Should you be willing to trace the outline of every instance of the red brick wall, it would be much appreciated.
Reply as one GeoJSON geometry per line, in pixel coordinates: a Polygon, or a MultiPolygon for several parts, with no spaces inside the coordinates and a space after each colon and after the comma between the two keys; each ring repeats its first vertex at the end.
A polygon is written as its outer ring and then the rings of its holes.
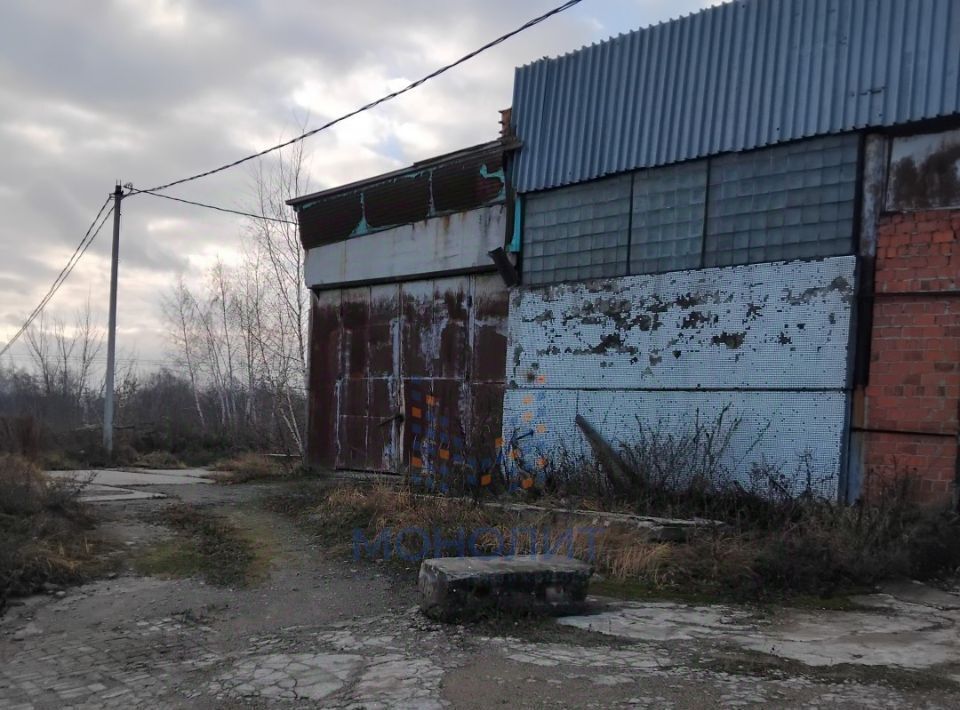
{"type": "Polygon", "coordinates": [[[925,500],[947,503],[953,499],[956,474],[958,417],[960,413],[960,300],[955,293],[960,287],[960,209],[883,215],[879,223],[875,277],[877,295],[874,306],[870,372],[865,404],[865,428],[873,431],[867,435],[865,457],[866,474],[908,473],[915,477],[925,500]]]}

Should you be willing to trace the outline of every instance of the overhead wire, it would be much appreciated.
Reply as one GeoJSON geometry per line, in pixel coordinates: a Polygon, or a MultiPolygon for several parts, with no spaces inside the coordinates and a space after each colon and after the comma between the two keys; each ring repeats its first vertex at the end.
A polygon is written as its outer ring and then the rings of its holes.
{"type": "MultiPolygon", "coordinates": [[[[161,191],[219,173],[293,145],[349,119],[409,92],[521,33],[581,3],[584,0],[570,0],[540,15],[453,61],[409,84],[293,138],[218,167],[147,189],[130,189],[124,197],[140,194],[147,194],[218,211],[259,219],[292,224],[297,224],[288,220],[278,219],[170,196],[157,194],[161,191]]],[[[80,243],[40,303],[31,313],[23,325],[0,351],[1,358],[29,327],[56,293],[99,233],[113,209],[96,225],[111,198],[107,197],[80,243]]]]}
{"type": "Polygon", "coordinates": [[[163,194],[150,190],[144,190],[140,191],[134,190],[134,194],[143,194],[191,205],[231,214],[243,216],[251,218],[297,226],[298,223],[295,221],[232,209],[173,196],[163,194]]]}
{"type": "Polygon", "coordinates": [[[41,301],[29,315],[24,323],[0,350],[0,358],[4,355],[29,327],[56,293],[71,273],[101,230],[104,224],[113,212],[113,208],[103,214],[112,197],[108,196],[81,240],[41,301]]]}
{"type": "Polygon", "coordinates": [[[225,171],[295,144],[332,127],[346,120],[400,96],[453,69],[486,51],[531,28],[579,4],[584,0],[568,0],[568,1],[526,22],[522,25],[506,33],[415,81],[398,90],[394,91],[293,138],[221,166],[143,190],[134,189],[131,194],[154,193],[225,171]]]}

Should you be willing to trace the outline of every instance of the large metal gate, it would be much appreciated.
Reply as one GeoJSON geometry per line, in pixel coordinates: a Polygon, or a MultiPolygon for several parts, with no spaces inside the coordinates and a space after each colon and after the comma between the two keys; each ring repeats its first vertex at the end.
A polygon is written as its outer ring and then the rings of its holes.
{"type": "Polygon", "coordinates": [[[506,349],[507,291],[497,275],[472,275],[319,292],[313,302],[310,369],[309,456],[311,463],[328,468],[390,472],[405,470],[439,472],[456,463],[479,463],[494,454],[501,429],[506,349]]]}

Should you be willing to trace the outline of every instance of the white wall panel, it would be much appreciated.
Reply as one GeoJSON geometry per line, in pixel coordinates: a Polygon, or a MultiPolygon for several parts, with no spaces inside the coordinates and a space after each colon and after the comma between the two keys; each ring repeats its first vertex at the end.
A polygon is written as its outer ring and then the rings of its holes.
{"type": "Polygon", "coordinates": [[[653,389],[744,388],[800,389],[805,388],[841,389],[847,386],[851,314],[854,298],[855,256],[843,256],[814,261],[779,262],[598,280],[518,290],[512,295],[509,322],[507,383],[524,388],[653,389]]]}
{"type": "Polygon", "coordinates": [[[735,426],[722,462],[738,479],[747,482],[752,464],[763,463],[782,474],[795,493],[806,490],[807,484],[821,496],[836,497],[844,448],[847,398],[844,392],[638,392],[507,389],[504,407],[504,440],[508,453],[512,442],[522,454],[521,462],[537,475],[541,457],[552,466],[566,459],[572,462],[593,458],[588,442],[576,424],[575,417],[581,415],[618,449],[637,442],[641,426],[681,436],[692,431],[696,417],[708,424],[716,422],[726,406],[723,422],[735,426]]]}
{"type": "Polygon", "coordinates": [[[493,264],[487,252],[503,245],[506,231],[506,210],[502,204],[431,219],[364,236],[324,245],[308,250],[306,257],[306,284],[312,288],[385,279],[400,279],[451,271],[491,268],[493,264]]]}

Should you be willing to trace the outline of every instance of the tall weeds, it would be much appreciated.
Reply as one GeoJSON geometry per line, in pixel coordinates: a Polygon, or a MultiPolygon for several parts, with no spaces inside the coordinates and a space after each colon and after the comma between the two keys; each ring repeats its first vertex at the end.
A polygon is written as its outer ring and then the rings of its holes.
{"type": "Polygon", "coordinates": [[[61,584],[79,580],[82,576],[82,566],[91,558],[92,548],[85,535],[92,521],[78,497],[84,482],[49,480],[30,462],[18,456],[0,456],[0,611],[9,597],[32,593],[42,588],[44,582],[61,584]]]}

